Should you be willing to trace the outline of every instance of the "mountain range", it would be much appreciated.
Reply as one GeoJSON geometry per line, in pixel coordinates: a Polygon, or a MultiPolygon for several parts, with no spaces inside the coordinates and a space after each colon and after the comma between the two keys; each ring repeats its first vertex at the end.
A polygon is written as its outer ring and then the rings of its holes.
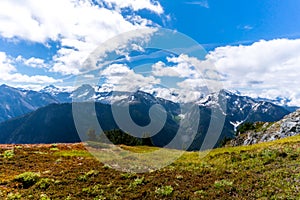
{"type": "MultiPolygon", "coordinates": [[[[89,85],[83,85],[73,91],[62,90],[53,86],[49,86],[39,91],[34,91],[14,88],[4,85],[0,86],[0,95],[2,100],[0,103],[0,136],[0,143],[47,143],[70,142],[77,142],[81,139],[78,135],[78,131],[75,126],[72,111],[72,99],[76,99],[76,103],[83,104],[95,101],[96,116],[103,130],[119,129],[112,112],[111,105],[116,103],[121,106],[127,103],[130,107],[130,114],[134,122],[140,126],[145,126],[151,122],[149,115],[149,109],[154,105],[160,105],[165,109],[166,115],[166,122],[162,129],[155,135],[151,137],[152,143],[157,146],[165,146],[174,138],[178,130],[183,117],[180,108],[180,104],[175,102],[169,101],[141,91],[133,93],[125,92],[97,92],[97,90],[89,85]]],[[[259,100],[233,93],[226,90],[222,90],[218,93],[212,93],[198,100],[195,105],[199,108],[200,117],[200,121],[189,121],[190,125],[195,124],[199,124],[195,138],[189,148],[189,150],[194,150],[199,149],[207,133],[214,109],[220,109],[222,113],[220,117],[225,119],[223,129],[216,145],[217,146],[225,139],[235,137],[235,131],[238,126],[245,122],[254,122],[258,121],[271,122],[279,120],[292,111],[285,107],[277,105],[269,101],[259,100]],[[224,101],[226,106],[224,107],[220,106],[224,101]]],[[[83,133],[92,127],[87,127],[80,131],[83,133]]]]}

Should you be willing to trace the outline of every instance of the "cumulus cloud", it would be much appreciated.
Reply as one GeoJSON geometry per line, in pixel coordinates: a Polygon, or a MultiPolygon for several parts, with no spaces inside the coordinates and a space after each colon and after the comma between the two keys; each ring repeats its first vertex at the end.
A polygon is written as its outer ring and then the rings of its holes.
{"type": "Polygon", "coordinates": [[[29,67],[36,68],[47,68],[48,66],[43,59],[32,57],[28,59],[23,58],[22,56],[18,56],[15,60],[20,63],[25,65],[29,67]]]}
{"type": "Polygon", "coordinates": [[[222,85],[220,84],[219,80],[221,80],[221,74],[217,72],[213,65],[209,61],[205,60],[201,60],[195,57],[190,56],[185,54],[182,54],[178,56],[166,57],[167,63],[160,61],[152,65],[152,74],[155,76],[160,77],[162,81],[167,78],[169,83],[170,81],[169,77],[173,78],[171,81],[175,83],[172,88],[164,88],[160,90],[154,89],[154,91],[159,97],[174,101],[175,100],[181,102],[190,102],[197,101],[200,97],[219,90],[222,89],[222,85]]]}
{"type": "MultiPolygon", "coordinates": [[[[190,96],[189,100],[198,98],[202,95],[223,88],[240,91],[242,94],[254,97],[260,97],[272,99],[279,97],[287,97],[291,100],[290,105],[300,105],[300,90],[299,86],[300,82],[298,77],[300,77],[299,67],[300,63],[300,39],[293,40],[285,39],[278,39],[268,41],[262,40],[249,45],[229,46],[219,47],[208,53],[203,61],[185,54],[166,58],[167,62],[159,61],[152,65],[152,73],[153,77],[159,78],[163,84],[164,77],[174,78],[177,87],[171,88],[158,88],[152,87],[147,92],[154,93],[160,97],[172,100],[186,101],[185,96],[190,96]]],[[[124,75],[133,71],[126,66],[120,65],[113,68],[105,72],[109,77],[124,75]]],[[[118,83],[119,79],[113,79],[118,83]]],[[[125,80],[130,82],[130,78],[125,80]]],[[[151,81],[146,83],[150,85],[151,81]]]]}
{"type": "Polygon", "coordinates": [[[153,75],[158,76],[165,76],[176,77],[180,77],[180,74],[177,72],[179,71],[177,67],[167,67],[166,64],[161,61],[158,62],[152,65],[152,71],[153,75]]]}
{"type": "Polygon", "coordinates": [[[206,56],[206,62],[211,62],[217,69],[220,73],[225,74],[223,83],[226,88],[238,90],[246,94],[253,96],[259,96],[272,99],[281,96],[290,97],[292,101],[291,104],[300,105],[300,101],[298,99],[300,92],[299,86],[300,82],[298,77],[300,76],[299,68],[300,66],[300,39],[293,40],[285,39],[277,39],[268,41],[262,40],[247,46],[242,45],[238,46],[226,46],[217,48],[206,56]]]}
{"type": "Polygon", "coordinates": [[[115,91],[125,91],[134,92],[138,90],[143,90],[143,91],[151,89],[156,85],[160,83],[160,80],[152,76],[144,76],[140,74],[136,73],[126,65],[124,64],[112,64],[103,70],[100,74],[101,77],[104,78],[104,82],[102,85],[102,89],[104,90],[115,91]]]}
{"type": "Polygon", "coordinates": [[[1,76],[6,75],[4,74],[8,74],[12,72],[16,71],[16,69],[12,64],[12,60],[7,56],[5,52],[0,52],[0,72],[1,76]]]}
{"type": "Polygon", "coordinates": [[[0,36],[12,39],[18,39],[47,44],[49,40],[60,42],[60,48],[55,56],[53,57],[54,65],[51,71],[65,74],[78,74],[81,69],[80,67],[89,54],[101,43],[112,37],[124,32],[137,29],[148,26],[154,26],[153,22],[134,13],[130,16],[124,17],[121,12],[121,9],[130,8],[133,12],[145,9],[157,14],[161,14],[164,12],[162,7],[158,1],[144,0],[128,0],[124,1],[110,0],[106,0],[98,1],[97,5],[91,0],[54,0],[50,1],[44,0],[37,1],[33,0],[16,1],[2,0],[0,3],[0,36]]]}
{"type": "Polygon", "coordinates": [[[191,57],[185,54],[178,55],[180,56],[167,57],[167,60],[168,64],[166,64],[161,61],[160,61],[156,63],[152,66],[152,73],[156,76],[168,76],[172,77],[189,78],[198,78],[202,76],[206,70],[212,70],[206,66],[202,61],[195,57],[191,57]]]}
{"type": "MultiPolygon", "coordinates": [[[[14,65],[15,61],[15,59],[8,56],[7,56],[5,52],[0,52],[0,71],[1,77],[0,75],[0,80],[3,81],[11,83],[25,83],[44,84],[49,84],[54,83],[61,82],[61,80],[57,80],[51,77],[40,75],[29,76],[25,74],[17,73],[17,69],[14,65]]],[[[34,59],[29,59],[32,62],[37,60],[34,59]]],[[[19,59],[21,59],[20,56],[19,59]]],[[[24,60],[27,61],[29,60],[24,60]]]]}
{"type": "MultiPolygon", "coordinates": [[[[149,10],[158,14],[162,14],[164,11],[162,7],[158,1],[142,0],[121,0],[123,1],[117,0],[104,0],[105,3],[109,3],[107,4],[111,6],[110,7],[124,8],[128,8],[129,7],[135,11],[145,9],[149,10]]],[[[101,4],[101,1],[97,1],[100,2],[101,4]]]]}

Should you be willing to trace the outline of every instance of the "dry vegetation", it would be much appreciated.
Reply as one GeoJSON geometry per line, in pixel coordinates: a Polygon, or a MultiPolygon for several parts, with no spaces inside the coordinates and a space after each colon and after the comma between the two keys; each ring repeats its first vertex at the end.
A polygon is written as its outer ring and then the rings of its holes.
{"type": "MultiPolygon", "coordinates": [[[[187,152],[176,162],[160,170],[142,174],[116,171],[108,165],[104,165],[98,161],[84,148],[83,144],[24,145],[0,145],[0,199],[40,199],[44,200],[53,199],[300,199],[300,137],[296,136],[277,141],[249,146],[220,148],[210,152],[204,158],[200,158],[199,152],[187,152]]],[[[156,148],[148,147],[122,147],[134,152],[152,151],[156,148]]]]}

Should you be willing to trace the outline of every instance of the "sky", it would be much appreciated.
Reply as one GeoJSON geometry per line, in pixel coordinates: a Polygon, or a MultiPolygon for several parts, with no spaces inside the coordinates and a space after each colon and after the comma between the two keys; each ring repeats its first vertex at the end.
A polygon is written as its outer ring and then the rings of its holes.
{"type": "MultiPolygon", "coordinates": [[[[20,1],[0,0],[0,84],[7,84],[12,86],[38,89],[51,84],[64,87],[73,85],[74,78],[85,70],[84,63],[94,50],[113,37],[130,31],[142,29],[146,27],[155,30],[159,28],[167,28],[184,34],[204,47],[207,54],[201,62],[192,62],[193,58],[183,54],[175,56],[169,55],[162,61],[155,60],[151,65],[153,72],[151,76],[137,75],[130,67],[123,63],[113,63],[114,70],[135,77],[139,84],[144,81],[150,84],[156,84],[162,81],[155,76],[165,72],[166,76],[184,78],[186,80],[179,82],[179,87],[190,88],[194,91],[199,90],[198,86],[202,84],[195,72],[189,72],[188,64],[202,65],[208,63],[222,76],[219,80],[225,89],[236,90],[247,96],[273,99],[279,97],[289,99],[289,105],[300,105],[300,66],[300,0],[228,0],[224,1],[216,0],[201,0],[197,1],[187,0],[45,0],[26,0],[20,1]],[[171,76],[170,70],[176,73],[171,76]],[[188,73],[189,77],[181,76],[188,73]]],[[[108,72],[113,67],[109,65],[106,71],[107,75],[104,83],[111,88],[113,77],[116,81],[116,73],[108,72]]]]}

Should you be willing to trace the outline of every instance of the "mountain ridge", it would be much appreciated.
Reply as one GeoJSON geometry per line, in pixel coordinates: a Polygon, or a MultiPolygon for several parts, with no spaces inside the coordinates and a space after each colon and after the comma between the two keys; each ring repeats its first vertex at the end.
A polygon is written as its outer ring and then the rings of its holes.
{"type": "MultiPolygon", "coordinates": [[[[4,122],[0,123],[0,132],[1,134],[0,143],[49,143],[80,142],[74,122],[71,103],[55,103],[41,108],[24,116],[4,122]]],[[[195,150],[199,149],[204,140],[208,130],[214,110],[222,109],[220,117],[225,119],[220,138],[216,138],[217,142],[216,147],[225,139],[234,137],[237,125],[246,121],[258,121],[258,119],[264,119],[267,121],[277,121],[290,112],[281,107],[268,102],[257,102],[249,97],[235,95],[224,90],[217,94],[212,95],[211,99],[205,103],[197,105],[200,115],[199,127],[189,150],[195,150]],[[222,107],[221,104],[225,104],[226,108],[222,107]]],[[[157,104],[162,106],[166,110],[167,116],[167,121],[163,129],[157,134],[151,138],[156,146],[166,146],[175,136],[178,129],[180,120],[183,116],[180,110],[180,104],[163,99],[154,97],[153,95],[140,91],[135,93],[131,93],[113,104],[119,106],[129,104],[131,117],[136,124],[140,126],[145,126],[150,123],[149,110],[152,106],[157,104]]],[[[76,95],[84,97],[77,103],[90,103],[95,104],[98,120],[104,130],[109,130],[119,128],[116,124],[111,109],[111,104],[99,102],[94,102],[91,98],[95,93],[89,93],[92,95],[86,97],[87,92],[91,89],[89,86],[83,86],[82,90],[78,90],[76,95]]],[[[90,127],[84,127],[80,134],[86,133],[90,127]]],[[[199,122],[196,121],[190,121],[191,125],[199,122]]]]}

